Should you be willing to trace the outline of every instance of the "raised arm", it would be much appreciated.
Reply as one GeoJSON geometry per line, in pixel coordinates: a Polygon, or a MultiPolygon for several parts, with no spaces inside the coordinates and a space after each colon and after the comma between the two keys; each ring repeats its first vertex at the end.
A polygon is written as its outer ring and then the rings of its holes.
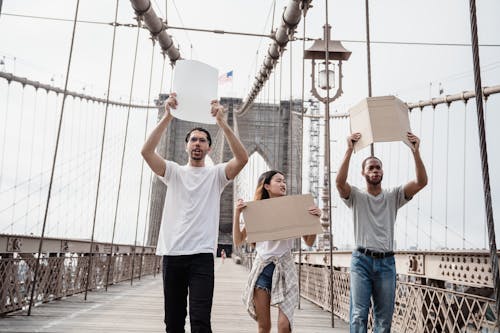
{"type": "Polygon", "coordinates": [[[240,245],[245,241],[247,236],[246,232],[246,228],[240,229],[240,218],[242,210],[246,207],[246,204],[244,203],[242,199],[238,199],[237,203],[236,203],[234,216],[233,221],[233,242],[235,246],[239,246],[240,245]]]}
{"type": "Polygon", "coordinates": [[[170,112],[170,108],[177,106],[176,93],[171,93],[165,104],[165,111],[164,115],[157,125],[153,130],[147,139],[142,148],[141,153],[143,157],[154,173],[160,176],[164,176],[166,169],[166,164],[163,158],[156,152],[156,148],[160,140],[162,135],[168,126],[173,117],[170,112]]]}
{"type": "Polygon", "coordinates": [[[360,133],[354,133],[347,137],[347,149],[345,153],[344,158],[338,171],[336,179],[336,186],[339,193],[341,197],[345,199],[349,198],[351,191],[351,187],[347,181],[349,166],[354,146],[354,143],[360,139],[361,135],[360,133]]]}
{"type": "Polygon", "coordinates": [[[404,186],[405,197],[408,199],[412,198],[412,197],[427,185],[428,179],[425,167],[421,158],[419,150],[420,143],[420,139],[416,136],[410,132],[408,132],[407,136],[409,140],[413,145],[413,155],[415,163],[416,179],[409,182],[404,186]]]}
{"type": "Polygon", "coordinates": [[[246,164],[248,160],[248,154],[241,142],[236,136],[233,131],[229,126],[226,121],[224,117],[224,110],[223,106],[216,101],[212,101],[212,110],[211,108],[212,115],[216,117],[216,121],[218,125],[223,131],[225,137],[228,142],[234,157],[229,161],[226,167],[225,172],[227,179],[234,179],[246,164]]]}

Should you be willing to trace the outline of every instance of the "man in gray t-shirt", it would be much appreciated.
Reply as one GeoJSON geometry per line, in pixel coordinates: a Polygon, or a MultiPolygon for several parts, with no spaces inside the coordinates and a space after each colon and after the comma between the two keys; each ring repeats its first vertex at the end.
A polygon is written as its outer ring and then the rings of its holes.
{"type": "Polygon", "coordinates": [[[366,158],[362,163],[362,173],[366,181],[366,190],[362,190],[349,184],[347,180],[348,171],[354,143],[360,139],[361,133],[354,133],[348,137],[348,147],[337,175],[336,182],[337,189],[345,204],[353,210],[353,218],[356,248],[352,255],[350,277],[350,332],[366,332],[370,302],[373,298],[374,314],[374,332],[390,332],[394,305],[396,281],[396,273],[393,249],[394,227],[398,209],[406,203],[427,184],[427,174],[419,153],[420,139],[411,133],[407,134],[409,140],[413,145],[412,151],[415,163],[416,179],[409,182],[405,185],[390,189],[382,189],[381,183],[383,178],[382,162],[377,158],[373,156],[366,158]]]}

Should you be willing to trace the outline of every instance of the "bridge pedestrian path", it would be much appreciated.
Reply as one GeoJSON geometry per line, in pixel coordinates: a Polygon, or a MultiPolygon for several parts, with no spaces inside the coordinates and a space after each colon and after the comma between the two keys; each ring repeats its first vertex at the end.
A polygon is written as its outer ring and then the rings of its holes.
{"type": "MultiPolygon", "coordinates": [[[[164,332],[163,313],[163,299],[161,274],[154,277],[148,276],[134,282],[133,288],[128,281],[109,287],[107,292],[99,291],[89,293],[87,301],[83,301],[83,294],[66,298],[36,307],[29,318],[24,312],[14,313],[0,319],[0,332],[19,333],[48,332],[52,333],[93,332],[125,333],[130,332],[164,332]]],[[[215,287],[212,314],[212,324],[214,333],[236,333],[257,332],[256,322],[249,317],[241,301],[241,295],[246,283],[248,272],[245,267],[233,263],[230,259],[226,259],[224,263],[219,258],[215,264],[215,287]]],[[[348,332],[348,325],[336,317],[336,328],[331,328],[330,320],[330,313],[303,299],[300,310],[296,310],[295,319],[295,332],[319,333],[348,332]]],[[[272,332],[276,332],[277,310],[272,310],[273,325],[272,332]]],[[[187,318],[186,331],[189,332],[189,322],[187,318]]]]}

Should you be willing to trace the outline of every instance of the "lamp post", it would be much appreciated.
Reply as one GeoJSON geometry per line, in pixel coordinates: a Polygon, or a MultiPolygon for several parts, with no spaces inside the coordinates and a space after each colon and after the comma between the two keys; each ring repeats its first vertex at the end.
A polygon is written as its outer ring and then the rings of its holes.
{"type": "Polygon", "coordinates": [[[330,123],[329,104],[336,100],[343,93],[342,86],[342,61],[349,59],[351,52],[345,49],[339,40],[330,40],[331,25],[323,25],[324,35],[323,39],[315,40],[312,46],[304,52],[304,58],[312,60],[312,85],[311,92],[315,98],[325,104],[325,151],[324,158],[325,160],[324,171],[323,192],[321,197],[323,204],[323,210],[321,218],[321,223],[323,230],[323,234],[318,240],[318,248],[325,250],[327,247],[332,248],[331,230],[331,219],[330,204],[331,200],[330,181],[330,123]],[[321,68],[318,73],[318,87],[326,92],[326,97],[322,97],[319,93],[316,86],[316,60],[323,60],[320,64],[321,68]],[[337,63],[338,72],[337,77],[338,87],[334,96],[330,98],[330,92],[335,86],[335,63],[337,63]]]}

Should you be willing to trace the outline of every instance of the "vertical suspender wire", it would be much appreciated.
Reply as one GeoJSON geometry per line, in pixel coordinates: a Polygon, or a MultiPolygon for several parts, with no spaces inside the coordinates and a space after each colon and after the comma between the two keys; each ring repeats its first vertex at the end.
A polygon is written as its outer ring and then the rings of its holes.
{"type": "Polygon", "coordinates": [[[93,252],[94,246],[94,241],[96,220],[100,189],[100,184],[102,173],[102,165],[103,155],[107,125],[107,121],[109,105],[110,90],[113,67],[115,44],[116,31],[119,0],[117,0],[116,3],[115,15],[115,19],[113,27],[113,32],[111,52],[109,69],[107,90],[102,135],[101,140],[100,155],[95,200],[94,207],[92,228],[91,235],[91,240],[89,254],[89,262],[87,272],[87,276],[85,290],[84,300],[87,300],[87,296],[89,288],[90,283],[92,279],[93,252]]]}
{"type": "MultiPolygon", "coordinates": [[[[449,140],[450,142],[449,133],[449,123],[450,103],[447,108],[446,129],[446,163],[445,168],[446,172],[445,179],[445,238],[447,242],[448,234],[448,187],[449,169],[448,171],[449,165],[449,140]]],[[[431,219],[431,224],[433,221],[433,219],[431,219]]],[[[462,247],[465,248],[465,246],[462,247]]]]}
{"type": "MultiPolygon", "coordinates": [[[[432,222],[434,218],[433,215],[433,185],[434,173],[435,167],[434,169],[435,161],[434,163],[435,139],[435,121],[436,109],[434,104],[432,110],[432,122],[431,145],[432,143],[431,150],[431,166],[430,189],[430,208],[429,231],[429,251],[432,247],[432,222]]],[[[445,244],[447,244],[446,240],[447,234],[447,228],[445,228],[445,244]]]]}
{"type": "Polygon", "coordinates": [[[118,183],[117,196],[115,207],[114,220],[113,224],[112,237],[110,247],[110,251],[108,257],[108,267],[106,276],[105,291],[107,291],[109,283],[109,279],[111,268],[113,254],[114,240],[116,228],[121,186],[122,181],[123,169],[126,148],[128,133],[129,121],[131,109],[132,97],[133,90],[135,77],[135,72],[137,60],[138,45],[141,27],[141,25],[138,18],[138,25],[133,65],[132,75],[129,96],[128,107],[125,128],[125,132],[122,151],[120,171],[118,183]]]}
{"type": "MultiPolygon", "coordinates": [[[[141,279],[142,275],[142,270],[144,259],[144,253],[146,244],[146,232],[149,219],[149,214],[152,186],[153,176],[152,172],[149,172],[149,183],[147,203],[146,213],[145,220],[143,235],[141,258],[141,262],[139,272],[139,280],[141,279]]],[[[163,59],[162,72],[160,86],[160,93],[163,89],[164,72],[166,60],[165,54],[163,54],[163,59]]],[[[156,275],[156,268],[153,273],[156,275]]]]}
{"type": "MultiPolygon", "coordinates": [[[[303,12],[303,29],[302,52],[302,66],[301,89],[301,141],[300,145],[301,149],[301,155],[299,167],[299,175],[302,180],[303,158],[304,132],[304,119],[305,111],[304,107],[305,87],[305,56],[304,58],[305,49],[306,17],[308,3],[305,1],[302,2],[303,6],[302,10],[303,12]]],[[[298,309],[300,309],[301,303],[301,283],[302,261],[302,239],[300,239],[299,254],[299,260],[298,283],[299,290],[298,305],[298,309]]]]}
{"type": "Polygon", "coordinates": [[[44,171],[44,164],[46,148],[46,134],[45,136],[46,131],[49,106],[49,95],[50,91],[46,89],[45,100],[45,107],[43,113],[44,115],[42,127],[41,155],[40,160],[40,181],[38,191],[38,210],[36,214],[36,222],[34,227],[37,231],[40,221],[42,202],[43,177],[44,171]]]}
{"type": "Polygon", "coordinates": [[[465,247],[465,237],[466,205],[466,179],[467,157],[467,99],[464,102],[464,127],[463,125],[464,135],[463,147],[464,151],[463,168],[463,183],[462,204],[462,231],[463,243],[463,247],[465,247]]]}
{"type": "Polygon", "coordinates": [[[160,88],[160,94],[163,90],[164,74],[165,69],[166,57],[164,53],[163,55],[163,61],[161,73],[160,88]]]}
{"type": "MultiPolygon", "coordinates": [[[[418,250],[419,248],[419,235],[420,229],[419,231],[420,213],[420,197],[422,196],[418,196],[417,205],[417,212],[416,231],[416,246],[418,250]]],[[[422,108],[419,108],[420,112],[419,134],[419,137],[423,136],[422,135],[422,128],[423,112],[422,108]]]]}
{"type": "MultiPolygon", "coordinates": [[[[367,64],[368,86],[368,96],[372,98],[372,93],[371,72],[371,60],[370,39],[370,34],[369,13],[369,0],[365,0],[365,12],[366,20],[365,18],[366,26],[366,36],[367,58],[367,64]]],[[[374,156],[374,146],[373,142],[370,146],[370,150],[371,156],[374,156]]]]}
{"type": "MultiPolygon", "coordinates": [[[[293,103],[292,99],[293,99],[292,95],[293,81],[293,65],[292,61],[293,61],[292,53],[293,45],[293,41],[290,41],[289,45],[290,45],[289,51],[290,59],[290,68],[289,81],[290,85],[289,108],[289,124],[290,128],[289,133],[289,143],[288,143],[290,154],[289,168],[291,176],[293,174],[292,169],[293,171],[293,157],[294,153],[293,146],[294,148],[293,141],[293,103]]],[[[292,194],[296,194],[296,188],[294,188],[294,179],[293,175],[290,179],[290,186],[292,190],[292,194]]],[[[297,182],[295,182],[295,185],[297,185],[297,182]]]]}
{"type": "MultiPolygon", "coordinates": [[[[330,165],[330,112],[329,108],[330,98],[329,89],[325,89],[327,93],[325,107],[325,157],[324,155],[325,163],[325,173],[324,186],[327,190],[328,201],[329,229],[329,233],[330,275],[330,296],[331,318],[331,323],[332,329],[335,325],[334,314],[333,285],[333,255],[332,251],[333,243],[332,235],[331,192],[330,186],[331,182],[330,165]]],[[[328,69],[329,63],[329,38],[326,38],[325,63],[328,69]]],[[[325,24],[328,28],[328,0],[325,0],[325,24]]],[[[327,75],[326,83],[327,87],[330,87],[329,76],[327,75]]]]}
{"type": "Polygon", "coordinates": [[[279,127],[277,132],[278,136],[278,148],[276,158],[277,156],[276,162],[276,166],[278,161],[280,161],[281,143],[281,136],[280,129],[282,128],[281,123],[281,115],[282,109],[281,105],[282,95],[282,77],[283,57],[283,49],[280,53],[280,58],[279,63],[280,67],[279,74],[279,84],[278,99],[279,97],[278,104],[279,102],[278,122],[277,122],[279,127]]]}
{"type": "Polygon", "coordinates": [[[500,281],[498,265],[497,247],[495,237],[495,230],[490,185],[488,159],[483,107],[483,102],[481,84],[480,62],[479,58],[478,35],[477,30],[476,5],[475,0],[470,0],[470,9],[471,29],[472,47],[474,70],[475,96],[476,101],[480,147],[481,160],[482,164],[483,192],[484,190],[485,211],[487,220],[490,256],[492,268],[493,282],[496,305],[496,322],[498,328],[500,325],[500,281]]]}
{"type": "Polygon", "coordinates": [[[23,126],[24,110],[24,106],[25,86],[23,86],[21,97],[20,113],[19,134],[19,139],[17,147],[17,154],[15,171],[14,186],[14,191],[12,208],[11,225],[11,234],[14,234],[15,215],[17,195],[18,182],[19,170],[19,164],[21,152],[21,142],[22,144],[21,135],[23,126]]]}
{"type": "Polygon", "coordinates": [[[11,81],[8,81],[7,84],[6,100],[5,105],[5,113],[4,124],[3,133],[2,148],[0,164],[0,189],[1,191],[2,180],[4,172],[3,173],[4,161],[5,161],[4,156],[6,143],[7,135],[6,137],[7,129],[8,113],[9,107],[10,95],[11,81]]]}
{"type": "MultiPolygon", "coordinates": [[[[405,207],[405,249],[408,249],[408,215],[409,205],[405,205],[406,209],[405,207]]],[[[406,179],[410,179],[410,154],[408,154],[407,157],[407,167],[406,165],[407,171],[407,175],[406,179]]],[[[411,112],[410,115],[411,117],[411,112]]]]}
{"type": "Polygon", "coordinates": [[[37,113],[38,97],[38,88],[35,88],[35,96],[33,108],[32,136],[31,141],[31,150],[29,156],[30,160],[29,167],[29,175],[27,194],[27,211],[25,215],[26,219],[25,220],[25,234],[28,234],[27,230],[27,226],[29,218],[30,212],[33,210],[30,208],[31,188],[31,184],[33,180],[33,155],[35,136],[35,125],[36,127],[35,118],[37,113]]]}
{"type": "MultiPolygon", "coordinates": [[[[142,159],[141,168],[139,187],[139,195],[137,212],[136,221],[135,235],[134,240],[134,250],[132,262],[131,285],[133,285],[136,252],[138,231],[139,221],[139,216],[141,204],[142,188],[143,179],[144,171],[144,159],[142,159]]],[[[155,40],[154,38],[151,38],[153,44],[151,58],[150,73],[148,89],[148,99],[147,105],[151,104],[150,103],[150,99],[152,79],[154,64],[155,40]]],[[[144,142],[146,141],[148,129],[149,109],[146,109],[146,114],[144,136],[144,142]]]]}
{"type": "Polygon", "coordinates": [[[42,256],[43,242],[44,238],[49,206],[54,175],[55,166],[57,158],[58,149],[64,111],[65,102],[67,95],[67,90],[73,50],[79,5],[79,0],[77,0],[76,5],[75,14],[73,22],[73,29],[66,75],[64,90],[60,114],[53,158],[50,179],[45,208],[44,217],[37,255],[34,275],[31,288],[31,293],[27,315],[30,316],[32,307],[40,265],[40,261],[42,256]]]}

